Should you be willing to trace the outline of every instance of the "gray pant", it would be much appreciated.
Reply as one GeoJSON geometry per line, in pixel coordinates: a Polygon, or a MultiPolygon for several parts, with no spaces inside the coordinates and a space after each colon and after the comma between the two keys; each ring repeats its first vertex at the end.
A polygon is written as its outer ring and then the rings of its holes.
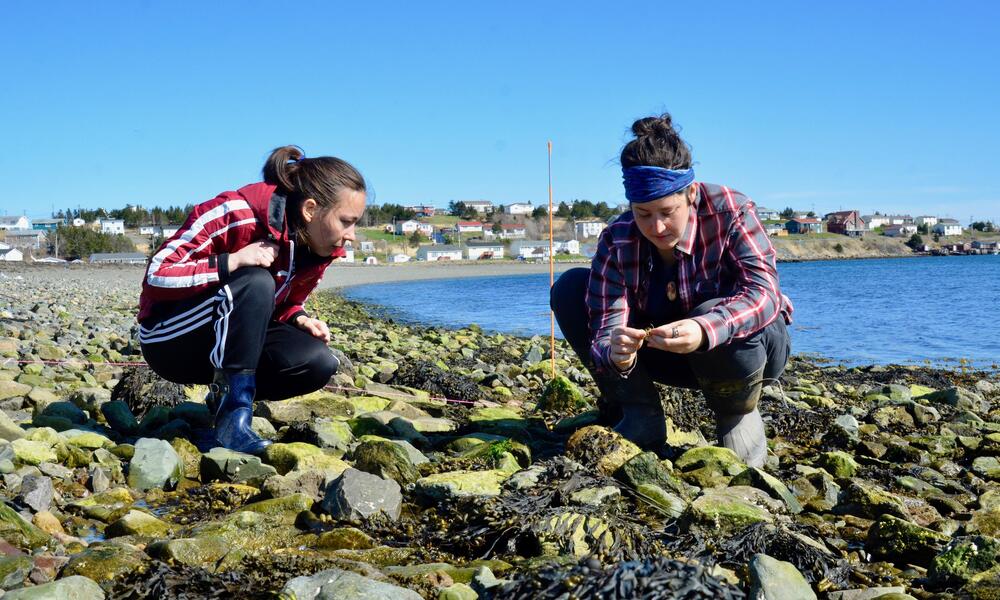
{"type": "MultiPolygon", "coordinates": [[[[714,384],[745,381],[761,371],[765,385],[781,376],[790,352],[790,339],[784,320],[779,317],[764,329],[747,338],[716,347],[710,351],[679,354],[643,347],[638,353],[636,366],[626,379],[615,373],[597,374],[590,353],[591,335],[585,297],[590,270],[586,268],[575,268],[563,273],[551,289],[550,304],[563,335],[593,376],[606,402],[620,405],[638,402],[648,402],[650,398],[658,398],[653,381],[670,386],[704,390],[714,384]]],[[[753,411],[756,407],[745,402],[712,402],[710,397],[710,407],[719,415],[741,415],[753,411]]],[[[688,318],[708,313],[722,298],[702,303],[688,314],[688,318]]],[[[639,328],[654,325],[650,323],[630,322],[629,326],[639,328]]]]}

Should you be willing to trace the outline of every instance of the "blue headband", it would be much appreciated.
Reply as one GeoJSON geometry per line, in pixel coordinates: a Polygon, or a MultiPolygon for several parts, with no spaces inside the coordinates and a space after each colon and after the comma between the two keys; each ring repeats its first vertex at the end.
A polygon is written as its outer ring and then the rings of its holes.
{"type": "Polygon", "coordinates": [[[694,181],[694,173],[693,168],[682,170],[674,170],[651,166],[638,166],[634,167],[623,168],[623,180],[626,198],[632,203],[642,203],[673,194],[685,188],[694,181]]]}

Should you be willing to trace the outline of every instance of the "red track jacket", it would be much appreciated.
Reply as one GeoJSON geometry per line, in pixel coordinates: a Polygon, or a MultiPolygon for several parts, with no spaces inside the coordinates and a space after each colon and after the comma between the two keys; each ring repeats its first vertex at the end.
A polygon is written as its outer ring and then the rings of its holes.
{"type": "Polygon", "coordinates": [[[294,240],[290,238],[284,209],[285,199],[275,193],[275,186],[256,182],[234,191],[225,192],[213,199],[197,205],[177,233],[164,243],[149,262],[143,283],[138,321],[151,317],[155,303],[189,298],[220,287],[228,279],[228,255],[253,242],[267,239],[279,245],[278,257],[269,268],[276,285],[274,320],[286,322],[303,313],[302,305],[310,293],[314,290],[332,259],[345,254],[341,247],[330,257],[297,270],[294,260],[294,240]]]}

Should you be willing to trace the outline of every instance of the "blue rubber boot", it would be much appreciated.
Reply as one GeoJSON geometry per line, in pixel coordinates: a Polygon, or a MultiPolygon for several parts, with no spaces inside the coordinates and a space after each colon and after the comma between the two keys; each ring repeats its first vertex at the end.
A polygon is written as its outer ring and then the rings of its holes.
{"type": "Polygon", "coordinates": [[[252,404],[256,389],[254,370],[230,371],[217,370],[215,376],[215,381],[211,384],[212,404],[216,406],[215,419],[215,437],[218,445],[234,451],[252,454],[261,454],[272,442],[262,439],[251,430],[252,414],[252,404]]]}

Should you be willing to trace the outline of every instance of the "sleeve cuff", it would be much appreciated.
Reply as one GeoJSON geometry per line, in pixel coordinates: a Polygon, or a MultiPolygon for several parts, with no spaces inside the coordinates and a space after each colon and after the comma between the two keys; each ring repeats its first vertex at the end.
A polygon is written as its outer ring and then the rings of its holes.
{"type": "Polygon", "coordinates": [[[702,328],[706,336],[707,342],[704,348],[698,351],[707,352],[727,342],[729,338],[728,335],[721,335],[720,332],[724,332],[726,327],[726,318],[714,311],[701,316],[693,317],[692,320],[698,323],[702,328]]]}
{"type": "Polygon", "coordinates": [[[284,322],[294,325],[296,319],[300,316],[304,316],[309,317],[308,313],[301,309],[299,309],[286,318],[284,322]]]}
{"type": "Polygon", "coordinates": [[[228,262],[229,253],[222,253],[215,256],[219,279],[220,282],[226,282],[229,278],[230,274],[228,262]]]}

